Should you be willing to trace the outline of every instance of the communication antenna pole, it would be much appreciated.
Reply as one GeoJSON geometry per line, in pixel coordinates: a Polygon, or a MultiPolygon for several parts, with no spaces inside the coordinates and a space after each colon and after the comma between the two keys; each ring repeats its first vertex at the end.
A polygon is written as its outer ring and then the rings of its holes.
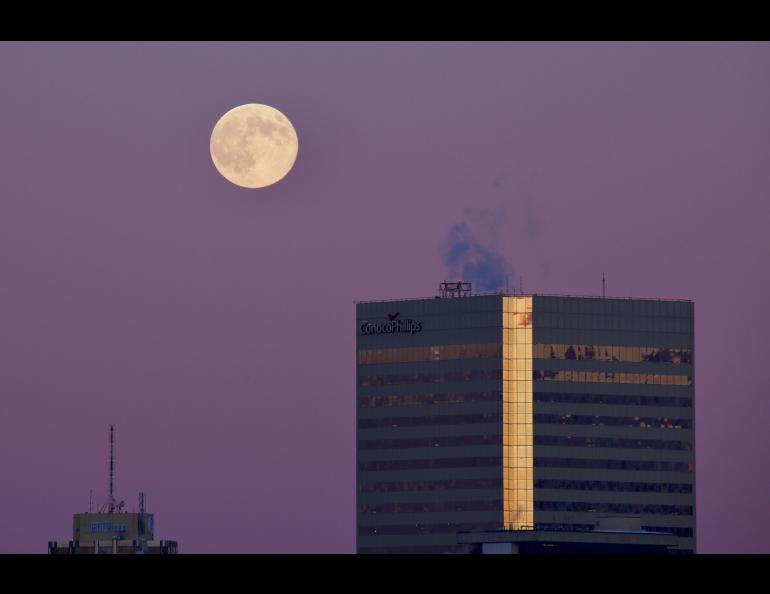
{"type": "Polygon", "coordinates": [[[114,481],[114,426],[110,425],[110,462],[109,471],[110,469],[109,478],[109,488],[108,513],[114,513],[115,507],[115,502],[113,493],[114,481]]]}
{"type": "Polygon", "coordinates": [[[520,275],[520,295],[522,295],[524,294],[523,289],[523,275],[520,275]]]}
{"type": "Polygon", "coordinates": [[[606,290],[605,275],[603,271],[602,276],[602,297],[605,298],[606,293],[605,288],[606,290]]]}
{"type": "Polygon", "coordinates": [[[139,513],[144,515],[145,511],[145,496],[144,492],[140,492],[139,495],[139,513]]]}
{"type": "Polygon", "coordinates": [[[89,513],[92,513],[93,503],[93,491],[91,488],[89,491],[89,507],[88,509],[89,513]]]}

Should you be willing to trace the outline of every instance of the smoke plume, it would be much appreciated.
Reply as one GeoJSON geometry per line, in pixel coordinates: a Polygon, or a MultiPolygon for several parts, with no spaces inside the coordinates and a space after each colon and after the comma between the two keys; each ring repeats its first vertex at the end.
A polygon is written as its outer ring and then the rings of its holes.
{"type": "Polygon", "coordinates": [[[458,223],[451,228],[443,246],[443,257],[449,278],[446,280],[472,282],[473,292],[484,293],[503,291],[506,287],[506,278],[510,271],[509,265],[503,255],[496,252],[488,245],[480,243],[466,223],[458,223]]]}

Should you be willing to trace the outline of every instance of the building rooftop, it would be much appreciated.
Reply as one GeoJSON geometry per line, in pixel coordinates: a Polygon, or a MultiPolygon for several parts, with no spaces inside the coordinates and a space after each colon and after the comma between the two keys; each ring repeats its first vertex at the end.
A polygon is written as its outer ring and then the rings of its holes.
{"type": "Polygon", "coordinates": [[[391,299],[361,300],[355,302],[356,304],[373,303],[399,302],[406,301],[417,301],[439,299],[461,299],[471,297],[486,297],[493,296],[516,297],[545,297],[568,298],[612,300],[635,301],[651,301],[674,302],[682,302],[693,303],[692,299],[661,298],[641,297],[624,297],[593,295],[556,294],[542,293],[528,293],[520,294],[516,293],[494,292],[488,293],[472,293],[471,295],[459,297],[443,297],[436,295],[425,297],[415,297],[391,299]]]}

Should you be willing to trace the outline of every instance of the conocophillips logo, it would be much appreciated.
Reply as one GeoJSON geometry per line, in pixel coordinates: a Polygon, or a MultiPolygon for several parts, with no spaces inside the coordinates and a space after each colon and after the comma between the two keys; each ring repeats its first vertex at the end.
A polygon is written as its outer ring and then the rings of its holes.
{"type": "Polygon", "coordinates": [[[367,321],[363,321],[360,326],[361,333],[365,335],[376,334],[406,333],[413,334],[422,331],[422,322],[410,319],[398,319],[400,311],[393,314],[388,314],[389,321],[381,323],[371,323],[367,321]]]}

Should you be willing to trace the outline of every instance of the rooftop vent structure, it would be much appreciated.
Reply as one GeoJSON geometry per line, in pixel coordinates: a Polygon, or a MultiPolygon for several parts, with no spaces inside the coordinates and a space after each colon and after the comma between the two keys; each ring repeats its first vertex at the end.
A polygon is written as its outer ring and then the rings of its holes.
{"type": "Polygon", "coordinates": [[[471,295],[471,283],[459,281],[453,282],[445,282],[440,283],[440,289],[439,296],[443,298],[454,297],[462,297],[471,295]]]}

